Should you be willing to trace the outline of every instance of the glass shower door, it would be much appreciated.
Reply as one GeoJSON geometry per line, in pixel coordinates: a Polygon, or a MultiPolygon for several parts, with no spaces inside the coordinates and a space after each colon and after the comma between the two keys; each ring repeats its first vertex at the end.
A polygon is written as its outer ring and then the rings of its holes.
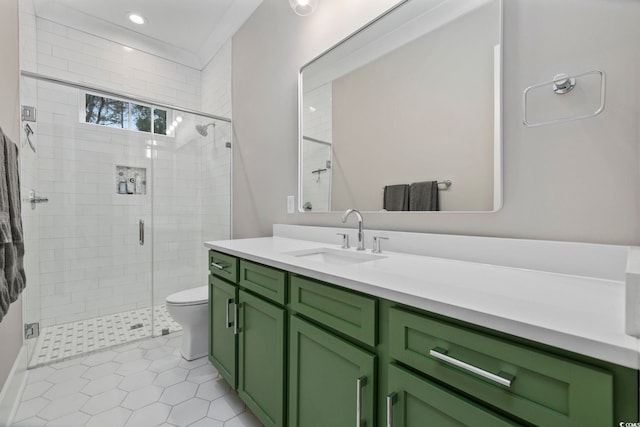
{"type": "Polygon", "coordinates": [[[34,205],[29,228],[37,237],[29,249],[36,258],[37,268],[27,272],[30,277],[29,304],[36,308],[26,311],[27,322],[40,321],[40,336],[32,346],[31,367],[152,335],[151,289],[152,234],[150,230],[152,207],[151,196],[152,169],[151,148],[155,137],[150,132],[138,130],[136,120],[143,128],[150,111],[128,102],[58,84],[23,78],[24,86],[34,86],[38,121],[31,124],[33,148],[23,147],[35,160],[29,165],[33,188],[28,189],[49,202],[34,205]]]}

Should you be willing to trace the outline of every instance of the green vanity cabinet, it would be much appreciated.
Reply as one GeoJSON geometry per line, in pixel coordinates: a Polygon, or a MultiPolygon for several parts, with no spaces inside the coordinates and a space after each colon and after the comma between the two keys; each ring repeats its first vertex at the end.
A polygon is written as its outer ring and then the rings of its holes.
{"type": "Polygon", "coordinates": [[[286,310],[240,289],[239,296],[239,308],[238,385],[237,389],[240,396],[251,410],[262,422],[267,427],[276,427],[283,426],[285,413],[284,406],[285,380],[286,376],[285,363],[285,342],[286,310]]]}
{"type": "Polygon", "coordinates": [[[520,425],[502,417],[471,401],[451,391],[394,364],[390,364],[388,372],[388,389],[386,399],[386,408],[388,416],[385,424],[390,427],[423,427],[427,426],[442,427],[458,427],[462,426],[477,427],[500,427],[515,426],[520,425]]]}
{"type": "Polygon", "coordinates": [[[237,337],[234,324],[237,295],[237,287],[213,275],[209,275],[210,324],[209,359],[218,370],[222,376],[232,387],[236,387],[236,381],[237,363],[236,359],[237,337]]]}
{"type": "Polygon", "coordinates": [[[374,427],[375,423],[376,356],[337,336],[294,315],[290,317],[289,368],[289,427],[317,427],[361,425],[374,427]],[[359,417],[361,424],[356,424],[359,417]]]}
{"type": "Polygon", "coordinates": [[[639,379],[638,371],[429,312],[226,254],[210,251],[210,361],[237,391],[240,397],[266,427],[412,427],[479,426],[600,427],[639,422],[639,379]]]}
{"type": "Polygon", "coordinates": [[[247,405],[266,427],[285,427],[285,393],[286,375],[285,364],[286,310],[284,306],[273,303],[271,298],[265,299],[259,291],[257,295],[249,292],[262,289],[282,289],[282,296],[286,285],[284,272],[213,251],[209,252],[210,263],[209,289],[210,303],[210,344],[209,359],[228,383],[232,386],[247,405]],[[243,287],[244,279],[250,278],[250,285],[248,289],[243,287]]]}
{"type": "Polygon", "coordinates": [[[519,418],[538,426],[554,427],[587,426],[599,427],[613,424],[613,376],[611,372],[561,357],[556,356],[459,326],[393,307],[390,311],[390,353],[392,358],[492,406],[500,408],[519,418]]]}

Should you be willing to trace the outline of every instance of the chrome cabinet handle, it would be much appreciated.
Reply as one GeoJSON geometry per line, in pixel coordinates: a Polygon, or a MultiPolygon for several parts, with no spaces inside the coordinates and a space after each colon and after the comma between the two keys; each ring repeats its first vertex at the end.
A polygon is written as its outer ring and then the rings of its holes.
{"type": "Polygon", "coordinates": [[[221,265],[213,261],[211,261],[211,266],[220,270],[223,270],[227,267],[222,265],[221,265]]]}
{"type": "Polygon", "coordinates": [[[367,383],[367,376],[362,376],[357,379],[357,385],[356,383],[357,391],[356,389],[357,394],[356,399],[356,427],[362,427],[362,394],[363,388],[367,383]]]}
{"type": "Polygon", "coordinates": [[[393,408],[394,404],[397,400],[397,394],[394,392],[386,396],[387,415],[386,422],[386,427],[393,427],[393,408]]]}
{"type": "Polygon", "coordinates": [[[515,377],[509,375],[509,378],[505,377],[508,375],[501,372],[498,374],[494,374],[475,366],[446,355],[447,350],[437,347],[430,350],[429,355],[444,362],[470,372],[484,378],[509,388],[515,379],[515,377]]]}
{"type": "Polygon", "coordinates": [[[226,300],[226,327],[227,329],[233,326],[233,324],[234,323],[230,322],[229,307],[234,301],[233,298],[230,298],[226,300]]]}
{"type": "Polygon", "coordinates": [[[139,222],[139,243],[140,245],[144,245],[145,236],[144,235],[144,220],[140,219],[139,222]]]}
{"type": "Polygon", "coordinates": [[[234,320],[233,324],[234,328],[234,335],[238,335],[239,331],[239,305],[240,304],[236,303],[234,305],[234,320]]]}

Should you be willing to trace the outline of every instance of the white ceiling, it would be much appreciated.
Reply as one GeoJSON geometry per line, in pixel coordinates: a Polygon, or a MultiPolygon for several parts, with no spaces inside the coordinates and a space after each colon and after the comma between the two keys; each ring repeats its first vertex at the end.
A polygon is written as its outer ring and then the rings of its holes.
{"type": "Polygon", "coordinates": [[[259,5],[263,0],[34,0],[36,16],[49,20],[134,48],[142,50],[201,70],[219,49],[240,27],[259,5]],[[142,15],[148,22],[143,25],[136,25],[129,21],[128,14],[134,12],[142,15]]]}

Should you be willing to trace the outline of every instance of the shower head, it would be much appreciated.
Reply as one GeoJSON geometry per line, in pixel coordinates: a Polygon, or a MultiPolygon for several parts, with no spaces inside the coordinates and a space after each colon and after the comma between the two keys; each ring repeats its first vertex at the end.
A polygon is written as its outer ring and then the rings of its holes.
{"type": "Polygon", "coordinates": [[[209,126],[213,126],[215,129],[215,123],[213,122],[210,123],[205,125],[196,125],[196,127],[195,127],[198,133],[205,137],[208,135],[207,129],[209,126]]]}

